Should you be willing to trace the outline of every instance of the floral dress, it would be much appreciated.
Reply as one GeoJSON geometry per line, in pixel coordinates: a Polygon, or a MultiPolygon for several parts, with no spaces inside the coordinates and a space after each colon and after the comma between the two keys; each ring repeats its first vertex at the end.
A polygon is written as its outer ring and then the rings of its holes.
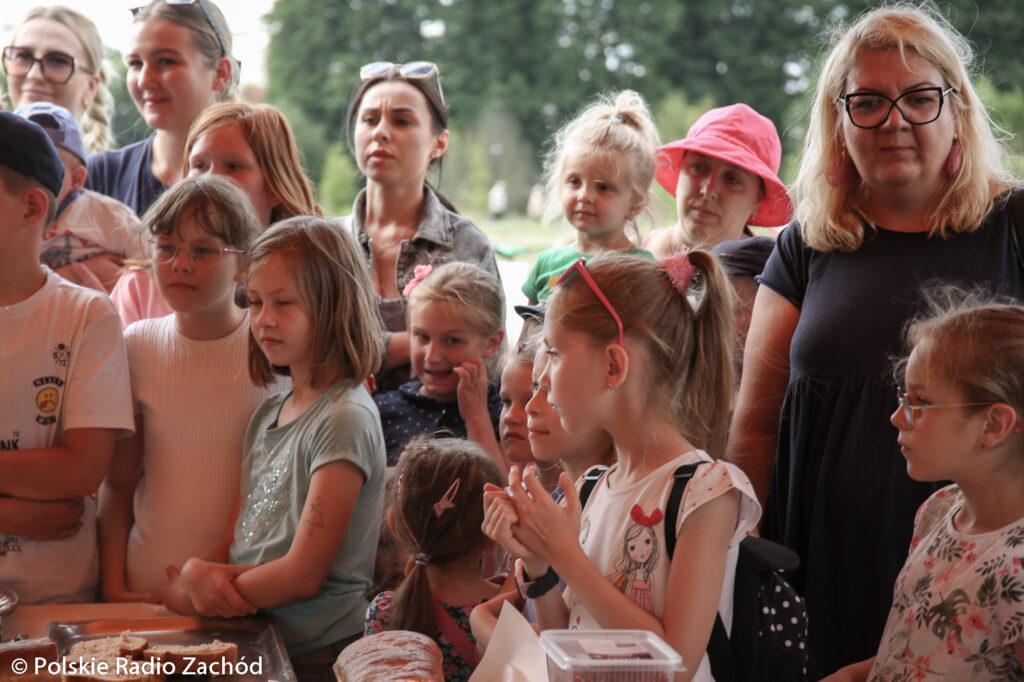
{"type": "Polygon", "coordinates": [[[970,680],[1023,680],[1024,674],[1012,646],[1024,638],[1024,518],[993,532],[974,535],[961,534],[953,525],[953,519],[963,505],[963,493],[953,484],[932,495],[919,509],[909,555],[894,588],[894,599],[869,679],[891,681],[930,679],[970,680]]]}

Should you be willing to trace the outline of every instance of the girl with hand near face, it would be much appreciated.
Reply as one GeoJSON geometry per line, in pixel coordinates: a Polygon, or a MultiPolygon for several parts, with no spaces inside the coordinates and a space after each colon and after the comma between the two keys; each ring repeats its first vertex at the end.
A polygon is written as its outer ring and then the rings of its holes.
{"type": "Polygon", "coordinates": [[[892,598],[892,588],[912,536],[915,512],[935,486],[910,480],[889,417],[896,408],[895,388],[887,374],[889,359],[898,349],[900,328],[922,308],[922,286],[938,279],[1016,298],[1024,297],[1024,278],[1004,193],[1013,186],[1013,176],[1000,165],[1005,156],[993,133],[993,126],[968,77],[971,55],[969,44],[936,11],[903,5],[869,11],[838,36],[820,75],[796,186],[796,221],[781,234],[760,278],[744,355],[743,375],[727,455],[746,470],[766,506],[763,534],[790,546],[803,559],[791,582],[806,598],[810,620],[809,645],[824,673],[871,655],[877,648],[892,598]]]}
{"type": "Polygon", "coordinates": [[[552,281],[582,256],[590,256],[605,251],[619,251],[650,258],[650,253],[638,247],[625,232],[630,228],[639,240],[638,221],[651,211],[651,186],[655,168],[655,149],[658,143],[657,132],[647,104],[638,93],[628,90],[609,96],[601,96],[555,134],[552,149],[546,161],[545,221],[555,220],[561,214],[576,231],[576,241],[571,245],[549,249],[540,253],[522,289],[531,305],[546,299],[552,287],[552,281]]]}
{"type": "Polygon", "coordinates": [[[508,469],[507,459],[498,442],[496,434],[501,406],[497,388],[489,379],[487,362],[499,351],[504,335],[504,303],[501,285],[495,276],[469,263],[449,263],[438,267],[418,266],[415,278],[403,292],[408,299],[411,365],[418,379],[402,385],[397,390],[376,394],[374,399],[380,411],[390,466],[394,465],[406,443],[415,436],[441,434],[467,438],[476,442],[494,458],[504,476],[508,469]]]}
{"type": "Polygon", "coordinates": [[[781,160],[781,143],[773,123],[744,103],[708,110],[689,129],[686,138],[664,145],[658,150],[663,159],[655,174],[656,179],[676,200],[678,219],[676,225],[651,231],[644,237],[643,246],[660,259],[686,247],[702,246],[708,249],[723,241],[752,235],[748,226],[779,227],[788,221],[792,210],[789,194],[777,174],[781,160]]]}
{"type": "Polygon", "coordinates": [[[109,148],[115,142],[110,126],[114,102],[108,86],[109,73],[103,60],[104,46],[95,24],[82,14],[61,5],[30,9],[3,51],[3,65],[13,109],[19,109],[36,102],[49,102],[65,108],[78,120],[87,151],[94,152],[109,148]]]}
{"type": "Polygon", "coordinates": [[[1018,621],[1024,608],[1024,551],[1019,540],[1024,534],[1024,429],[1018,416],[1024,413],[1024,393],[1019,378],[1024,375],[1024,308],[1010,305],[938,299],[928,315],[911,323],[907,335],[912,352],[897,368],[901,380],[896,409],[891,415],[908,475],[918,481],[953,481],[927,499],[917,511],[909,554],[896,582],[891,608],[874,658],[846,667],[830,678],[830,682],[927,678],[1004,680],[1024,678],[1024,642],[1018,621]]]}
{"type": "MultiPolygon", "coordinates": [[[[232,180],[246,192],[254,208],[262,230],[274,222],[299,215],[312,215],[317,212],[312,186],[303,169],[292,129],[281,111],[270,105],[239,102],[222,102],[209,106],[195,121],[189,133],[185,149],[186,159],[184,173],[190,177],[209,174],[222,175],[232,180]]],[[[110,295],[126,326],[136,320],[167,315],[170,309],[157,290],[150,269],[143,267],[130,269],[121,278],[110,295]]]]}
{"type": "Polygon", "coordinates": [[[460,261],[476,265],[500,279],[491,244],[479,229],[457,211],[426,179],[428,168],[440,165],[448,144],[448,112],[440,86],[440,75],[436,65],[425,61],[402,64],[375,62],[363,66],[360,72],[361,82],[350,101],[345,118],[346,139],[360,171],[366,178],[366,187],[356,198],[352,213],[342,223],[358,238],[371,269],[372,282],[385,328],[386,361],[375,377],[378,391],[394,390],[409,379],[410,339],[406,326],[406,297],[402,292],[414,277],[416,266],[460,261]]]}
{"type": "Polygon", "coordinates": [[[520,592],[532,599],[540,629],[644,629],[661,637],[687,661],[687,670],[675,680],[712,680],[710,666],[705,653],[717,615],[732,623],[732,592],[739,542],[756,524],[761,512],[752,488],[740,469],[708,455],[722,446],[733,394],[730,283],[709,252],[695,251],[658,262],[614,253],[572,266],[554,288],[545,312],[543,343],[548,359],[540,379],[568,437],[583,437],[601,430],[610,438],[618,459],[599,480],[583,510],[573,481],[564,472],[560,480],[566,496],[561,506],[543,491],[534,467],[511,469],[508,488],[486,487],[484,532],[517,557],[515,573],[520,592]],[[678,518],[664,518],[676,467],[700,463],[683,495],[678,518]],[[667,532],[678,536],[678,549],[670,561],[664,549],[667,532]],[[560,577],[568,585],[564,595],[554,588],[560,577]]]}
{"type": "Polygon", "coordinates": [[[128,91],[147,125],[156,132],[151,137],[118,150],[93,154],[89,159],[88,188],[118,199],[141,215],[163,191],[180,177],[182,160],[190,127],[199,114],[211,103],[235,99],[241,64],[231,56],[231,33],[221,12],[210,0],[202,0],[189,4],[167,4],[161,0],[153,0],[135,11],[131,43],[125,55],[128,91]]]}
{"type": "Polygon", "coordinates": [[[286,387],[283,380],[265,388],[253,385],[246,375],[245,355],[248,342],[248,312],[235,304],[235,290],[245,276],[245,254],[261,230],[246,194],[223,178],[203,177],[182,180],[162,196],[145,215],[143,226],[152,241],[153,270],[157,288],[174,313],[163,318],[142,320],[124,330],[137,420],[135,436],[119,441],[100,495],[101,558],[105,601],[153,600],[167,581],[166,566],[180,567],[189,557],[206,554],[219,545],[230,526],[241,466],[242,439],[251,414],[267,396],[286,387]]]}

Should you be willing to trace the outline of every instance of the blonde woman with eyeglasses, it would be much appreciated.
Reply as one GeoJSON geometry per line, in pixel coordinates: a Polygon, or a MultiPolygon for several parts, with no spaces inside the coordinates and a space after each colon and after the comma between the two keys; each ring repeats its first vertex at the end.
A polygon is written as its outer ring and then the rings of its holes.
{"type": "Polygon", "coordinates": [[[222,12],[210,1],[154,0],[135,10],[131,41],[125,55],[128,91],[147,125],[155,131],[151,137],[118,150],[93,154],[89,159],[88,188],[118,199],[141,215],[165,189],[180,178],[186,142],[191,124],[207,106],[217,101],[230,101],[236,98],[240,64],[232,55],[232,36],[222,12]]]}
{"type": "Polygon", "coordinates": [[[14,110],[36,102],[50,102],[68,109],[79,123],[87,150],[93,152],[109,148],[115,142],[110,126],[114,101],[109,89],[109,74],[103,60],[104,46],[96,26],[89,18],[69,8],[56,5],[47,7],[37,7],[29,11],[3,50],[2,61],[14,110]]]}
{"type": "Polygon", "coordinates": [[[356,236],[370,265],[373,285],[386,330],[386,356],[383,369],[376,376],[377,390],[393,390],[410,378],[409,334],[406,330],[406,297],[402,292],[413,278],[416,265],[438,265],[452,261],[470,262],[499,277],[492,245],[483,233],[459,212],[425,179],[429,168],[440,165],[449,143],[448,114],[437,65],[429,62],[392,63],[375,61],[360,68],[361,82],[350,99],[345,122],[348,145],[362,174],[366,177],[366,188],[356,197],[352,214],[343,220],[346,227],[356,236]]]}
{"type": "Polygon", "coordinates": [[[783,231],[761,277],[744,354],[742,380],[727,455],[746,470],[765,505],[764,536],[779,540],[800,554],[803,563],[792,581],[808,602],[811,650],[825,674],[875,653],[913,530],[914,513],[935,487],[910,479],[888,416],[896,409],[896,393],[887,369],[904,323],[922,309],[922,287],[933,280],[950,281],[1024,299],[1024,276],[1005,199],[1014,182],[990,120],[970,81],[971,51],[967,42],[935,8],[916,3],[887,6],[868,12],[837,34],[820,74],[796,185],[796,221],[783,231]]]}

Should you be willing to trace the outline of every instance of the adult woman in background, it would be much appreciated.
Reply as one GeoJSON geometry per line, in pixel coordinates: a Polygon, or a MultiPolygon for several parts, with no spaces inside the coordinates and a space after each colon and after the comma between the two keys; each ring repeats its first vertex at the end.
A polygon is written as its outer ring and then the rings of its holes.
{"type": "Polygon", "coordinates": [[[147,125],[155,131],[154,135],[118,150],[90,155],[87,188],[117,198],[141,215],[166,188],[180,178],[186,140],[191,124],[204,108],[216,101],[228,101],[236,98],[240,65],[232,56],[232,36],[222,13],[210,0],[199,0],[190,4],[167,4],[161,0],[154,0],[135,11],[131,43],[126,54],[128,91],[147,125]]]}
{"type": "MultiPolygon", "coordinates": [[[[910,480],[889,416],[898,404],[888,368],[899,348],[900,329],[922,306],[921,290],[936,280],[980,287],[998,294],[1024,298],[1024,280],[1003,195],[1014,184],[990,120],[968,77],[972,54],[967,42],[934,9],[900,5],[870,11],[838,36],[820,74],[797,182],[797,221],[783,232],[761,278],[745,353],[743,378],[726,456],[744,467],[767,506],[763,532],[797,550],[803,561],[797,583],[808,599],[811,648],[824,673],[874,654],[888,612],[894,581],[909,549],[914,513],[933,488],[910,480]]],[[[923,405],[924,396],[910,395],[913,405],[923,405]]]]}
{"type": "Polygon", "coordinates": [[[440,163],[448,145],[447,109],[440,87],[437,66],[428,62],[412,62],[404,65],[376,62],[363,66],[360,73],[361,81],[349,103],[345,122],[348,144],[367,183],[356,199],[351,214],[343,222],[356,235],[370,264],[374,287],[387,333],[385,369],[376,376],[377,390],[394,390],[409,377],[409,336],[406,330],[404,289],[413,278],[416,266],[457,261],[471,262],[498,276],[493,247],[482,233],[425,180],[429,166],[440,163]]]}
{"type": "Polygon", "coordinates": [[[660,162],[655,173],[656,181],[676,199],[678,221],[670,227],[653,230],[644,236],[643,246],[660,259],[687,247],[702,246],[709,248],[721,242],[753,235],[748,226],[780,227],[790,219],[792,208],[790,197],[778,174],[782,153],[781,144],[774,123],[745,104],[740,103],[709,110],[701,115],[688,131],[686,138],[659,147],[660,162]]]}
{"type": "Polygon", "coordinates": [[[114,142],[110,124],[113,111],[113,99],[108,86],[109,75],[103,60],[104,46],[95,24],[82,14],[66,7],[57,5],[31,9],[15,31],[10,43],[3,51],[3,65],[14,110],[38,101],[52,102],[69,110],[79,123],[87,151],[94,152],[109,148],[114,142]]]}
{"type": "MultiPolygon", "coordinates": [[[[240,102],[224,102],[210,105],[195,121],[186,140],[184,168],[180,172],[189,176],[212,173],[229,177],[245,191],[251,202],[263,230],[274,222],[299,215],[316,214],[312,184],[303,171],[298,148],[290,125],[281,111],[271,105],[240,102]]],[[[170,308],[157,291],[150,267],[135,267],[120,278],[111,295],[125,326],[138,319],[159,317],[172,313],[170,308]]]]}

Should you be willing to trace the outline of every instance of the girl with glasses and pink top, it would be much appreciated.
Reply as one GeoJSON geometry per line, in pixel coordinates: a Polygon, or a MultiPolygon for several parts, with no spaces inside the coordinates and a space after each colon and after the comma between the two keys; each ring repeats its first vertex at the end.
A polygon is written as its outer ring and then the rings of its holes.
{"type": "Polygon", "coordinates": [[[896,374],[901,384],[898,408],[890,416],[908,475],[917,481],[953,481],[929,497],[916,513],[909,553],[897,579],[888,618],[874,657],[844,668],[829,679],[851,681],[932,678],[986,680],[1020,679],[1024,674],[1024,634],[1020,626],[1024,607],[1024,510],[1024,429],[1018,417],[1024,413],[1024,307],[971,300],[955,291],[933,294],[930,310],[908,326],[909,356],[899,363],[896,374]]]}
{"type": "Polygon", "coordinates": [[[600,478],[583,510],[574,483],[565,472],[560,481],[565,494],[563,505],[556,504],[544,490],[534,465],[510,469],[508,489],[487,486],[484,531],[517,557],[515,578],[521,594],[532,599],[540,629],[645,629],[657,634],[682,655],[688,669],[675,679],[711,681],[712,673],[705,652],[717,616],[732,624],[732,587],[740,540],[755,527],[761,513],[752,486],[739,468],[711,456],[722,448],[733,394],[731,284],[708,251],[675,254],[660,262],[614,253],[573,265],[554,287],[544,315],[543,348],[548,358],[540,379],[568,436],[607,432],[618,459],[600,478]],[[666,519],[666,506],[677,466],[699,464],[682,497],[678,518],[666,519]],[[671,560],[665,550],[667,533],[678,535],[678,549],[671,560]],[[554,588],[560,578],[569,586],[564,595],[554,588]]]}
{"type": "Polygon", "coordinates": [[[922,287],[938,279],[1017,298],[1024,297],[1024,278],[1006,200],[1016,180],[1003,164],[1006,157],[994,134],[995,129],[970,80],[972,53],[967,41],[936,10],[902,5],[871,10],[838,33],[821,69],[796,184],[796,220],[782,232],[760,278],[746,344],[742,380],[726,456],[746,470],[766,507],[762,534],[790,546],[803,560],[791,582],[806,599],[810,619],[809,646],[825,674],[875,653],[890,606],[893,586],[912,537],[915,512],[936,486],[909,477],[889,416],[897,407],[896,391],[888,374],[889,358],[899,352],[900,329],[922,309],[922,287]]]}

